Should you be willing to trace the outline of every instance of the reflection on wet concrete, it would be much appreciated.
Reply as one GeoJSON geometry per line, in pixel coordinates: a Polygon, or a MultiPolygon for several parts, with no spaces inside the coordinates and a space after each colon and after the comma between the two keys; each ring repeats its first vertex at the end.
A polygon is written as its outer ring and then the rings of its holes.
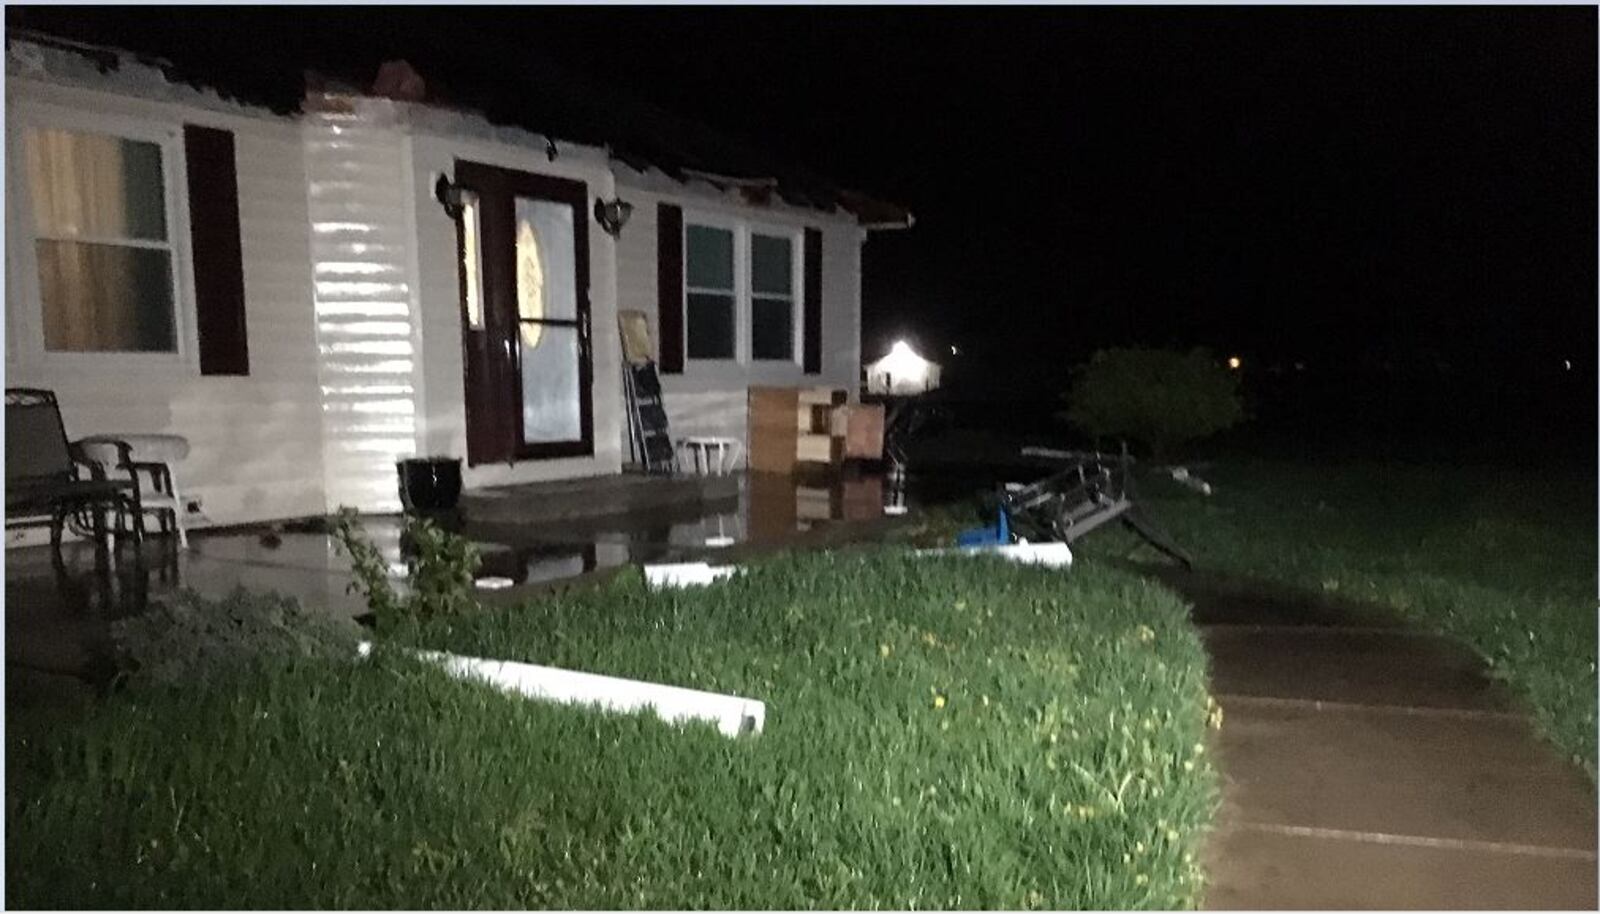
{"type": "MultiPolygon", "coordinates": [[[[54,570],[46,547],[11,548],[6,551],[7,664],[60,673],[78,673],[106,660],[109,622],[142,609],[182,587],[220,598],[237,587],[284,594],[307,606],[352,616],[367,612],[363,599],[350,591],[352,568],[318,520],[261,527],[193,531],[189,551],[176,550],[164,537],[151,536],[137,562],[127,549],[114,561],[96,561],[95,550],[84,543],[66,545],[66,570],[54,570]]],[[[445,524],[479,543],[484,562],[479,576],[508,578],[517,585],[555,581],[621,565],[702,557],[722,546],[743,543],[776,544],[820,525],[881,517],[886,496],[883,479],[867,474],[832,479],[751,475],[740,479],[738,496],[718,502],[530,524],[465,525],[447,520],[445,524]]],[[[400,517],[367,517],[366,532],[398,573],[404,568],[400,517]]]]}

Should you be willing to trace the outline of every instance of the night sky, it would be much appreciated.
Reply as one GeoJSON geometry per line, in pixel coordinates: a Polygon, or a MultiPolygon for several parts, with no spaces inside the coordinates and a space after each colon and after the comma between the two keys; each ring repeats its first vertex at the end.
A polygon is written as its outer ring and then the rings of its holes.
{"type": "MultiPolygon", "coordinates": [[[[1058,390],[1064,369],[1097,347],[1118,342],[1211,346],[1260,366],[1300,361],[1327,374],[1392,365],[1446,374],[1544,376],[1569,358],[1591,380],[1596,352],[1596,13],[1594,9],[1287,8],[803,9],[284,9],[263,11],[12,9],[7,21],[161,54],[175,60],[279,59],[286,67],[335,58],[366,64],[406,56],[425,74],[463,60],[479,67],[538,53],[590,78],[792,156],[841,182],[908,205],[918,217],[912,232],[875,234],[865,249],[864,344],[869,358],[902,332],[934,351],[962,346],[965,375],[1058,390]]],[[[538,91],[508,81],[505,92],[538,91]]]]}

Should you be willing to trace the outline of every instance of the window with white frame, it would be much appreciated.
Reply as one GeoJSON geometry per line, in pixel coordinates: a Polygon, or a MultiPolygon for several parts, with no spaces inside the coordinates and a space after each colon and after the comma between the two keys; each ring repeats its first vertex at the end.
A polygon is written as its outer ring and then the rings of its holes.
{"type": "Polygon", "coordinates": [[[799,231],[734,222],[686,221],[684,232],[685,322],[686,356],[691,360],[795,362],[800,350],[799,231]]]}
{"type": "Polygon", "coordinates": [[[154,140],[33,123],[23,137],[27,192],[32,212],[32,244],[36,263],[43,345],[47,352],[115,352],[174,353],[178,351],[178,301],[167,161],[170,146],[154,140]]]}

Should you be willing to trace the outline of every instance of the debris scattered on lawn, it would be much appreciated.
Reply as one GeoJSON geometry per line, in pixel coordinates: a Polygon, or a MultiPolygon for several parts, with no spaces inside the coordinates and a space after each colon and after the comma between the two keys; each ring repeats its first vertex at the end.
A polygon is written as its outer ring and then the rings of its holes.
{"type": "Polygon", "coordinates": [[[1213,493],[1212,487],[1209,483],[1190,473],[1186,466],[1175,466],[1168,469],[1170,477],[1175,481],[1203,494],[1208,496],[1213,493]]]}
{"type": "MultiPolygon", "coordinates": [[[[1067,544],[1058,542],[1030,543],[1025,541],[1016,543],[914,550],[911,554],[920,556],[955,555],[992,555],[1021,564],[1034,564],[1054,568],[1069,569],[1072,563],[1072,552],[1067,544]]],[[[690,562],[642,566],[647,585],[652,590],[706,586],[740,573],[741,566],[714,566],[704,562],[690,562]]]]}
{"type": "Polygon", "coordinates": [[[1070,569],[1073,559],[1069,545],[1062,542],[1031,543],[1024,541],[1015,543],[968,546],[949,548],[917,550],[916,555],[993,555],[1021,564],[1036,564],[1048,567],[1070,569]]]}
{"type": "Polygon", "coordinates": [[[647,585],[652,589],[675,588],[708,585],[718,580],[731,576],[739,571],[738,566],[713,566],[705,562],[686,562],[642,566],[647,585]]]}
{"type": "MultiPolygon", "coordinates": [[[[625,714],[647,709],[668,723],[709,722],[727,737],[762,732],[766,706],[760,701],[742,697],[512,661],[485,659],[434,651],[410,651],[416,657],[438,665],[455,678],[479,680],[507,692],[556,703],[592,706],[625,714]]],[[[373,643],[363,640],[356,650],[361,658],[370,655],[373,643]]]]}

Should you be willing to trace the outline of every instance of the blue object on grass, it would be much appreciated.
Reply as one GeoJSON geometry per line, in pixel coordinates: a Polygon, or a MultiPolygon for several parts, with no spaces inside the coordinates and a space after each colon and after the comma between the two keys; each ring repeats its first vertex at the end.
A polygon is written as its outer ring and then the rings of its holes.
{"type": "Polygon", "coordinates": [[[1011,540],[1008,515],[1004,507],[997,509],[998,517],[996,525],[965,530],[958,533],[956,539],[956,546],[963,547],[1010,544],[1011,540]]]}

